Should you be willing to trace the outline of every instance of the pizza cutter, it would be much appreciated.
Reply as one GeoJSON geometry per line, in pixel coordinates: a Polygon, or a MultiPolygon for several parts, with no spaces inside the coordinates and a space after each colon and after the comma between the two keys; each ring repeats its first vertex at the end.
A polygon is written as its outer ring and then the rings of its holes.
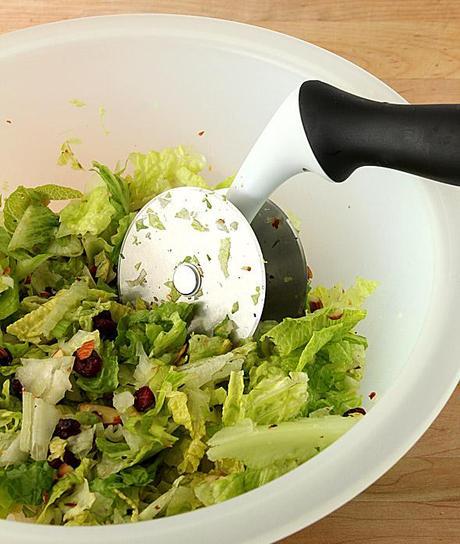
{"type": "Polygon", "coordinates": [[[128,230],[122,247],[119,264],[119,291],[124,302],[141,298],[147,302],[180,301],[197,302],[198,309],[191,330],[209,332],[228,315],[233,320],[240,339],[252,335],[261,319],[280,320],[287,316],[296,317],[304,313],[307,277],[305,256],[297,233],[285,213],[268,199],[272,192],[287,179],[303,171],[314,172],[331,181],[342,182],[361,166],[376,166],[399,170],[453,185],[460,185],[460,105],[405,105],[376,102],[353,95],[320,81],[307,81],[291,93],[269,122],[245,160],[227,193],[192,187],[174,188],[154,198],[139,211],[128,230]]]}

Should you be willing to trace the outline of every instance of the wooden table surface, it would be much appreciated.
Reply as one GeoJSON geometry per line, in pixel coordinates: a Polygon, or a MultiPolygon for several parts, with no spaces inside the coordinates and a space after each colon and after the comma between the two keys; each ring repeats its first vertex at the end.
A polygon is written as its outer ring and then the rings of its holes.
{"type": "MultiPolygon", "coordinates": [[[[137,12],[163,12],[202,15],[231,19],[254,24],[286,33],[316,44],[347,58],[375,74],[412,102],[460,102],[460,0],[262,0],[204,1],[182,0],[167,1],[135,0],[0,0],[0,32],[6,32],[54,20],[102,14],[137,12]]],[[[398,464],[367,490],[352,501],[324,519],[285,540],[283,544],[460,544],[460,389],[458,388],[448,404],[426,434],[398,464]]]]}

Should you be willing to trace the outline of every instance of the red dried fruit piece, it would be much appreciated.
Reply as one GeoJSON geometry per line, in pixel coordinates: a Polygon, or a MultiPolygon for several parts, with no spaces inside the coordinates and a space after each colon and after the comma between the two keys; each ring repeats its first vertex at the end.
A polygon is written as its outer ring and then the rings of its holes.
{"type": "Polygon", "coordinates": [[[22,384],[17,378],[13,378],[11,381],[10,386],[12,394],[21,400],[23,392],[23,388],[22,384]]]}
{"type": "Polygon", "coordinates": [[[147,410],[154,405],[155,401],[154,395],[151,389],[147,386],[143,386],[134,393],[135,400],[134,402],[134,406],[138,411],[143,412],[147,410]]]}
{"type": "Polygon", "coordinates": [[[81,431],[81,427],[80,422],[74,419],[70,418],[61,418],[58,422],[54,431],[54,435],[62,439],[67,439],[71,436],[78,435],[81,431]]]}
{"type": "Polygon", "coordinates": [[[48,461],[48,465],[52,468],[55,469],[59,469],[59,468],[63,463],[63,461],[59,458],[57,458],[50,461],[48,461]]]}
{"type": "Polygon", "coordinates": [[[370,392],[368,396],[370,400],[372,400],[376,397],[376,393],[377,392],[374,391],[370,392]]]}
{"type": "Polygon", "coordinates": [[[273,228],[278,229],[281,222],[281,219],[277,217],[273,217],[271,221],[271,224],[273,228]]]}
{"type": "Polygon", "coordinates": [[[341,310],[335,310],[328,314],[328,318],[332,320],[339,320],[343,315],[343,311],[341,310]]]}
{"type": "Polygon", "coordinates": [[[94,340],[91,340],[84,343],[78,348],[76,352],[76,356],[80,359],[87,359],[91,354],[94,349],[95,345],[95,344],[94,340]]]}
{"type": "Polygon", "coordinates": [[[312,280],[313,278],[313,273],[311,268],[307,265],[307,278],[308,280],[312,280]]]}
{"type": "Polygon", "coordinates": [[[64,464],[68,465],[75,469],[76,468],[81,464],[81,462],[70,450],[66,449],[63,458],[64,464]]]}
{"type": "Polygon", "coordinates": [[[74,353],[75,359],[73,370],[79,374],[84,377],[90,378],[94,377],[98,375],[102,369],[103,364],[100,356],[93,350],[89,356],[85,359],[81,359],[78,357],[77,352],[74,353]]]}
{"type": "Polygon", "coordinates": [[[11,272],[11,268],[8,266],[3,269],[3,275],[9,275],[11,272]]]}
{"type": "Polygon", "coordinates": [[[95,329],[99,331],[100,337],[104,340],[115,340],[117,333],[117,324],[112,318],[110,311],[105,310],[93,318],[93,325],[95,329]]]}
{"type": "Polygon", "coordinates": [[[308,301],[309,307],[310,312],[312,313],[318,310],[323,308],[323,304],[321,300],[317,297],[310,297],[308,301]]]}
{"type": "Polygon", "coordinates": [[[360,407],[355,407],[357,408],[352,408],[346,411],[342,414],[343,417],[347,417],[356,413],[358,413],[362,415],[366,415],[366,412],[364,408],[360,407]]]}
{"type": "Polygon", "coordinates": [[[12,363],[13,359],[12,355],[8,349],[4,347],[0,347],[0,366],[8,366],[12,363]]]}

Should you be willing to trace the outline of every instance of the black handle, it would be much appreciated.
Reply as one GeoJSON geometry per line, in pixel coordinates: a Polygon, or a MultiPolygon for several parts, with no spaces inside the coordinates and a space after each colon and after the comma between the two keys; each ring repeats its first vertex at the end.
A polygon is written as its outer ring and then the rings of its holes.
{"type": "Polygon", "coordinates": [[[299,103],[302,122],[309,142],[316,158],[326,174],[334,181],[341,182],[348,178],[355,169],[366,165],[379,166],[398,170],[437,180],[448,184],[460,186],[460,105],[403,105],[372,101],[351,94],[320,81],[306,81],[300,88],[299,103]]]}

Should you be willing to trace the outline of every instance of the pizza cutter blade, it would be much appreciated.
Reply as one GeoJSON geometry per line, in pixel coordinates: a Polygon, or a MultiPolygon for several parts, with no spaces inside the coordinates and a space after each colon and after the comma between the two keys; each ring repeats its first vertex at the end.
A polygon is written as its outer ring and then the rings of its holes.
{"type": "Polygon", "coordinates": [[[303,171],[311,171],[333,182],[345,181],[361,165],[391,168],[434,179],[447,184],[460,186],[460,159],[457,151],[460,144],[460,105],[424,105],[418,106],[383,103],[358,97],[320,81],[306,81],[287,97],[261,134],[245,160],[227,194],[196,188],[176,188],[153,199],[136,216],[125,237],[119,263],[119,289],[123,300],[133,300],[138,297],[151,302],[170,300],[198,301],[198,310],[191,329],[209,331],[227,315],[236,323],[238,336],[245,337],[252,335],[261,318],[278,320],[303,314],[308,273],[304,254],[296,232],[286,215],[268,199],[272,192],[289,178],[303,171]]]}

